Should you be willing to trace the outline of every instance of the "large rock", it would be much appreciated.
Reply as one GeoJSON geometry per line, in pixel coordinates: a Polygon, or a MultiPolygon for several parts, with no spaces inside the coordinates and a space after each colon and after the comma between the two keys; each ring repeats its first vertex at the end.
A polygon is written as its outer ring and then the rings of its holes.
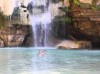
{"type": "Polygon", "coordinates": [[[16,47],[24,46],[22,47],[27,46],[32,46],[33,42],[32,44],[32,30],[31,31],[32,26],[30,25],[21,25],[15,24],[17,25],[13,25],[9,27],[6,27],[2,29],[0,29],[0,40],[1,38],[0,43],[0,47],[15,47],[18,46],[16,47]],[[26,42],[28,42],[27,44],[26,46],[26,42]],[[27,34],[28,36],[26,39],[27,34]],[[30,39],[31,41],[29,41],[30,39]],[[24,45],[23,46],[23,44],[24,44],[24,45]]]}
{"type": "Polygon", "coordinates": [[[26,35],[8,35],[8,46],[21,46],[24,40],[25,36],[26,35]]]}
{"type": "Polygon", "coordinates": [[[4,47],[4,41],[3,43],[2,39],[0,39],[0,47],[4,47]]]}
{"type": "Polygon", "coordinates": [[[62,49],[78,49],[91,48],[92,46],[91,42],[89,41],[72,41],[66,40],[64,41],[63,41],[57,45],[57,48],[62,49]]]}

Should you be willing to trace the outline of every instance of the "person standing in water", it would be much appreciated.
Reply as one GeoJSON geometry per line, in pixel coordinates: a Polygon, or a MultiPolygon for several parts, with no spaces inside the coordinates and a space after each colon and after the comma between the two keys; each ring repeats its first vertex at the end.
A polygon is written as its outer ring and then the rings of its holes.
{"type": "Polygon", "coordinates": [[[47,54],[45,53],[48,51],[44,50],[39,50],[38,54],[39,56],[43,56],[47,54]]]}

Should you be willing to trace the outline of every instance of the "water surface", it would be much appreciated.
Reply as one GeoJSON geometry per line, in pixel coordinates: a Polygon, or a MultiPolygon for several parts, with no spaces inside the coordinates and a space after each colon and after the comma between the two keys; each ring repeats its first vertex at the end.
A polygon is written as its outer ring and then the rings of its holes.
{"type": "MultiPolygon", "coordinates": [[[[85,50],[66,50],[50,49],[46,49],[46,54],[42,56],[38,56],[40,55],[38,54],[40,49],[34,48],[0,48],[0,74],[100,74],[100,51],[96,50],[95,51],[85,50]]],[[[42,50],[44,50],[43,48],[42,50]]]]}

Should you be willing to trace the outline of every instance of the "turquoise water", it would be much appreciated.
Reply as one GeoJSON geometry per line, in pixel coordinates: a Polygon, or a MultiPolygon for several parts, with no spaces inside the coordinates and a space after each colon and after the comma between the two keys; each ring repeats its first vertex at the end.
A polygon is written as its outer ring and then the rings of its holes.
{"type": "MultiPolygon", "coordinates": [[[[54,48],[50,49],[46,49],[46,51],[45,55],[41,56],[39,54],[40,49],[38,48],[39,49],[35,48],[0,48],[0,74],[100,74],[100,51],[96,50],[95,51],[89,50],[62,50],[52,49],[54,48]]],[[[45,50],[43,49],[41,49],[41,50],[45,50]]]]}

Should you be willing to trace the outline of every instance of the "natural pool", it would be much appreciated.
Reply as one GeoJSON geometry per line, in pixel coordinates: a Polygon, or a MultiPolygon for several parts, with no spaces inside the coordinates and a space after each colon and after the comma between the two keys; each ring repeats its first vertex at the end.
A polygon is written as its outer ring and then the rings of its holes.
{"type": "Polygon", "coordinates": [[[47,49],[49,48],[46,49],[46,54],[42,56],[39,56],[38,54],[40,50],[44,50],[40,48],[0,48],[0,74],[100,74],[100,51],[96,50],[59,50],[51,48],[47,49]]]}

